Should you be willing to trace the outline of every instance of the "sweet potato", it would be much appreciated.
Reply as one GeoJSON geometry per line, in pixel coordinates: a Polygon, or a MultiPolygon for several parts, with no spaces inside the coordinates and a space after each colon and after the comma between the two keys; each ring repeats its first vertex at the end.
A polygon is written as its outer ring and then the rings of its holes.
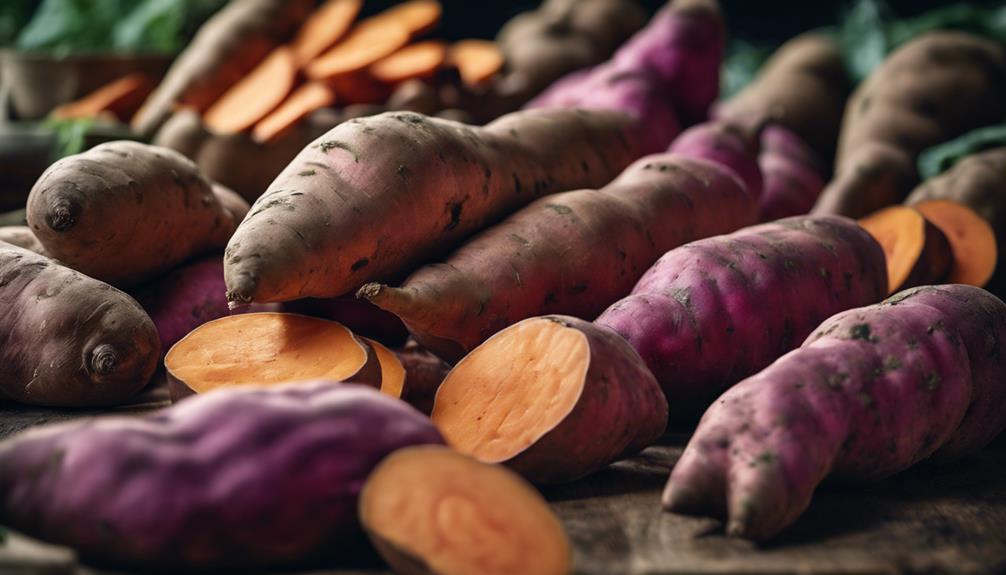
{"type": "Polygon", "coordinates": [[[27,222],[49,255],[82,273],[117,286],[130,286],[155,276],[202,252],[225,245],[247,208],[247,204],[232,191],[213,184],[203,176],[192,162],[172,150],[129,141],[116,141],[97,146],[86,152],[64,158],[48,168],[32,189],[27,201],[27,222]]]}
{"type": "Polygon", "coordinates": [[[26,226],[0,226],[0,242],[5,242],[12,245],[26,249],[41,255],[46,256],[44,248],[32,232],[30,228],[26,226]]]}
{"type": "Polygon", "coordinates": [[[957,458],[981,448],[1006,427],[1006,356],[1000,343],[1006,340],[1006,305],[987,292],[970,286],[921,287],[898,294],[879,305],[847,311],[829,319],[798,349],[728,391],[708,410],[671,475],[663,496],[664,507],[674,512],[726,517],[728,533],[758,540],[769,539],[790,524],[806,509],[816,486],[826,477],[857,482],[876,480],[898,472],[937,453],[939,459],[957,458]]]}
{"type": "Polygon", "coordinates": [[[638,117],[647,129],[647,151],[653,153],[665,150],[677,133],[681,123],[688,125],[704,119],[711,104],[718,94],[720,65],[724,49],[724,31],[722,19],[715,0],[675,0],[654,16],[648,25],[634,36],[607,62],[589,71],[576,72],[562,79],[529,103],[527,107],[579,107],[622,111],[638,117]]]}
{"type": "Polygon", "coordinates": [[[227,247],[225,264],[229,301],[237,304],[344,295],[367,282],[398,279],[424,261],[442,254],[469,235],[539,197],[562,190],[604,185],[641,154],[641,133],[633,119],[623,114],[577,110],[536,110],[510,114],[481,129],[401,111],[344,122],[304,149],[256,202],[227,247]]]}
{"type": "Polygon", "coordinates": [[[760,148],[760,135],[764,127],[764,117],[747,124],[721,120],[706,122],[689,128],[672,142],[667,151],[689,157],[707,160],[731,171],[744,183],[749,194],[760,201],[763,191],[764,183],[758,159],[760,148]]]}
{"type": "Polygon", "coordinates": [[[164,363],[172,399],[178,400],[193,394],[239,385],[277,385],[307,379],[326,379],[334,381],[351,381],[379,388],[382,380],[381,362],[371,347],[339,323],[293,314],[264,312],[229,316],[205,323],[184,337],[167,352],[164,363]]]}
{"type": "Polygon", "coordinates": [[[381,392],[401,400],[405,389],[405,382],[407,375],[404,365],[394,352],[379,342],[368,338],[360,337],[361,341],[370,347],[378,361],[381,371],[381,376],[379,388],[381,392]]]}
{"type": "Polygon", "coordinates": [[[294,34],[298,27],[307,17],[314,5],[314,0],[234,0],[204,24],[190,44],[175,61],[165,78],[143,105],[132,121],[133,129],[143,135],[152,135],[163,124],[179,105],[204,111],[231,86],[257,65],[274,48],[294,34]]]}
{"type": "Polygon", "coordinates": [[[456,365],[437,391],[431,418],[453,448],[485,462],[503,463],[535,483],[552,484],[573,481],[648,446],[664,433],[667,422],[667,403],[658,384],[635,351],[614,332],[576,318],[551,315],[524,320],[494,335],[456,365]]]}
{"type": "Polygon", "coordinates": [[[256,143],[267,144],[275,141],[290,131],[307,116],[320,109],[331,107],[336,101],[336,94],[334,90],[324,83],[311,82],[301,86],[291,93],[287,99],[268,115],[261,119],[254,127],[252,131],[252,138],[256,143]]]}
{"type": "Polygon", "coordinates": [[[330,50],[315,59],[304,70],[309,79],[319,81],[330,81],[338,77],[358,72],[389,56],[407,44],[410,38],[408,28],[397,19],[383,18],[379,15],[361,22],[353,28],[347,36],[330,50]]]}
{"type": "Polygon", "coordinates": [[[497,43],[485,40],[469,39],[456,42],[451,45],[448,56],[448,64],[457,68],[463,81],[467,84],[473,86],[483,85],[497,74],[503,67],[505,59],[497,43]]]}
{"type": "Polygon", "coordinates": [[[157,333],[150,319],[132,298],[108,285],[78,273],[30,251],[0,241],[0,323],[0,398],[33,405],[60,406],[110,405],[126,400],[146,384],[155,370],[159,352],[157,333]]]}
{"type": "Polygon", "coordinates": [[[394,352],[406,371],[406,377],[401,397],[411,405],[421,412],[428,415],[432,413],[436,392],[450,370],[451,366],[429,351],[422,347],[414,340],[410,339],[400,348],[396,348],[394,352]]]}
{"type": "Polygon", "coordinates": [[[761,369],[800,343],[822,320],[842,310],[877,302],[887,294],[887,274],[883,251],[876,241],[853,221],[838,217],[795,217],[740,230],[733,234],[696,241],[666,253],[639,281],[630,295],[610,307],[595,321],[623,335],[641,355],[662,386],[670,404],[672,420],[693,421],[721,391],[761,369]]]}
{"type": "Polygon", "coordinates": [[[840,214],[852,217],[862,217],[885,206],[901,202],[918,182],[915,160],[923,150],[976,128],[1002,119],[1006,110],[1006,55],[1002,47],[992,41],[964,33],[939,31],[921,35],[900,47],[859,86],[848,102],[841,132],[834,180],[827,186],[814,209],[815,214],[840,214]]]}
{"type": "Polygon", "coordinates": [[[51,117],[58,119],[69,119],[96,118],[107,113],[120,122],[128,122],[133,115],[153,89],[153,83],[148,77],[141,73],[133,73],[118,79],[100,88],[80,99],[58,106],[50,113],[51,117]]]}
{"type": "Polygon", "coordinates": [[[839,48],[831,37],[818,32],[810,32],[796,37],[783,44],[763,66],[755,80],[734,97],[716,107],[715,117],[744,123],[754,118],[771,116],[774,123],[784,128],[811,148],[816,156],[830,163],[834,155],[844,108],[851,86],[839,48]]]}
{"type": "Polygon", "coordinates": [[[327,0],[323,5],[316,9],[300,27],[291,45],[298,66],[302,67],[325,51],[344,36],[349,30],[363,6],[363,0],[327,0]]]}
{"type": "Polygon", "coordinates": [[[939,283],[945,280],[949,275],[954,263],[953,252],[946,235],[920,212],[914,208],[903,206],[891,206],[859,220],[860,225],[874,237],[883,248],[887,264],[889,292],[894,293],[911,287],[939,283]]]}
{"type": "Polygon", "coordinates": [[[645,24],[647,16],[640,4],[633,0],[545,0],[537,10],[521,13],[506,23],[495,39],[504,55],[506,68],[497,88],[509,107],[519,107],[557,80],[570,72],[600,63],[610,56],[625,40],[645,24]]]}
{"type": "Polygon", "coordinates": [[[421,344],[449,361],[456,361],[499,330],[526,318],[548,314],[565,314],[592,320],[610,304],[629,293],[642,274],[665,252],[690,241],[735,230],[757,222],[757,203],[734,174],[712,163],[667,153],[642,158],[603,189],[566,192],[542,198],[469,240],[443,262],[421,267],[398,288],[370,283],[359,290],[358,295],[399,316],[421,344]]]}
{"type": "MultiPolygon", "coordinates": [[[[409,335],[407,328],[397,316],[381,309],[367,301],[350,296],[322,299],[308,298],[286,302],[281,305],[285,311],[322,318],[343,324],[354,333],[366,337],[375,339],[389,346],[398,346],[404,344],[409,335]]],[[[223,300],[227,289],[222,289],[220,296],[223,300]]]]}
{"type": "Polygon", "coordinates": [[[794,133],[781,125],[770,125],[763,129],[760,144],[761,150],[758,161],[763,180],[763,190],[760,200],[762,221],[767,222],[788,217],[806,214],[813,208],[825,185],[824,175],[827,171],[820,159],[809,146],[794,133]]]}
{"type": "Polygon", "coordinates": [[[368,478],[361,491],[359,513],[361,523],[374,545],[397,573],[405,575],[468,575],[477,573],[484,575],[565,575],[571,571],[571,547],[560,522],[540,494],[517,475],[499,466],[485,464],[440,446],[416,446],[397,450],[380,463],[368,478]]]}
{"type": "Polygon", "coordinates": [[[219,134],[241,133],[247,131],[277,108],[293,92],[297,79],[297,65],[296,58],[291,48],[282,46],[272,51],[261,63],[245,75],[218,98],[205,112],[203,116],[204,123],[211,132],[219,134]]]}
{"type": "Polygon", "coordinates": [[[447,45],[441,41],[432,40],[408,45],[389,56],[377,62],[370,67],[369,72],[377,80],[387,83],[398,83],[413,79],[431,76],[443,65],[447,57],[447,45]]]}
{"type": "Polygon", "coordinates": [[[429,420],[401,402],[363,386],[322,381],[271,389],[231,389],[195,397],[161,411],[142,416],[88,419],[32,430],[0,444],[0,523],[44,541],[73,547],[88,562],[138,569],[185,573],[294,567],[324,558],[344,560],[364,543],[356,512],[360,488],[372,469],[391,452],[410,445],[443,443],[429,420]]]}

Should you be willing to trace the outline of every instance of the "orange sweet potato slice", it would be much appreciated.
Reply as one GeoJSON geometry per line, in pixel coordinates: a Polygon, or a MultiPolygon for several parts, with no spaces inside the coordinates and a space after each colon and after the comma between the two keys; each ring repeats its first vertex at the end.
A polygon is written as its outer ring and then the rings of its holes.
{"type": "Polygon", "coordinates": [[[380,361],[373,350],[339,323],[295,314],[264,312],[230,316],[206,323],[193,331],[171,348],[164,360],[173,399],[219,388],[240,385],[272,385],[295,381],[318,379],[364,383],[379,387],[382,375],[380,361]]]}
{"type": "Polygon", "coordinates": [[[392,7],[378,14],[375,18],[385,18],[399,22],[406,28],[411,38],[420,36],[434,29],[439,24],[442,14],[442,6],[437,0],[411,0],[392,7]]]}
{"type": "Polygon", "coordinates": [[[363,0],[329,0],[312,13],[308,20],[304,22],[291,45],[298,65],[303,66],[331,47],[348,32],[363,5],[363,0]]]}
{"type": "Polygon", "coordinates": [[[953,256],[950,243],[944,233],[916,209],[906,206],[890,206],[860,220],[860,225],[870,233],[883,248],[887,262],[889,292],[894,293],[911,287],[942,282],[949,275],[953,265],[953,256]]]}
{"type": "Polygon", "coordinates": [[[435,73],[445,61],[447,54],[447,47],[443,42],[431,40],[412,44],[405,47],[371,66],[370,73],[377,80],[391,84],[399,83],[410,79],[427,77],[435,73]]]}
{"type": "Polygon", "coordinates": [[[314,80],[328,80],[357,72],[390,55],[408,43],[409,39],[409,30],[399,19],[377,16],[364,21],[355,26],[346,37],[329,50],[311,62],[305,69],[306,76],[314,80]]]}
{"type": "Polygon", "coordinates": [[[932,200],[919,203],[914,206],[928,221],[941,230],[948,240],[952,250],[954,263],[946,282],[972,285],[982,287],[988,283],[995,271],[998,256],[995,232],[989,223],[975,212],[962,204],[948,200],[932,200]]]}
{"type": "Polygon", "coordinates": [[[376,548],[398,574],[499,575],[519,573],[525,575],[563,575],[571,570],[571,547],[560,522],[541,495],[517,475],[503,467],[479,462],[442,446],[415,446],[398,450],[383,460],[371,474],[362,488],[359,510],[361,522],[376,548]]]}
{"type": "Polygon", "coordinates": [[[333,89],[325,84],[317,82],[311,82],[301,86],[296,90],[276,109],[256,124],[252,131],[253,139],[260,143],[269,143],[279,139],[286,134],[302,120],[317,110],[331,106],[336,102],[336,95],[333,89]]]}
{"type": "Polygon", "coordinates": [[[121,121],[128,121],[139,108],[155,86],[146,75],[139,73],[132,73],[101,87],[80,99],[59,106],[51,112],[51,116],[58,119],[68,119],[95,118],[104,113],[110,113],[121,121]]]}
{"type": "Polygon", "coordinates": [[[262,62],[239,82],[222,95],[204,114],[204,122],[211,131],[221,134],[241,133],[251,128],[279,106],[293,90],[297,76],[297,67],[293,51],[287,47],[281,47],[276,49],[262,62]]]}
{"type": "Polygon", "coordinates": [[[397,355],[381,343],[365,337],[360,337],[375,353],[381,368],[381,383],[380,388],[382,392],[397,398],[402,398],[406,377],[406,370],[402,362],[397,355]]]}
{"type": "Polygon", "coordinates": [[[457,68],[463,81],[469,85],[480,85],[492,77],[503,67],[504,58],[499,46],[494,42],[483,40],[471,39],[457,42],[450,46],[448,57],[448,63],[457,68]]]}

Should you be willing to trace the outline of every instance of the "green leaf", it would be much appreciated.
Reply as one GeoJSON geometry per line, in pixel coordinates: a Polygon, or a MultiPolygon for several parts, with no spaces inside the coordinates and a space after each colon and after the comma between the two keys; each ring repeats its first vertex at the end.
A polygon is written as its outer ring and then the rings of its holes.
{"type": "Polygon", "coordinates": [[[732,39],[729,45],[726,58],[722,69],[721,98],[728,99],[746,87],[756,76],[762,65],[771,53],[771,49],[763,45],[757,45],[742,39],[732,39]]]}
{"type": "Polygon", "coordinates": [[[4,0],[0,5],[0,46],[12,45],[20,29],[27,23],[30,18],[35,5],[32,0],[4,0]]]}
{"type": "Polygon", "coordinates": [[[113,33],[113,46],[120,51],[149,51],[165,53],[172,53],[179,50],[183,43],[181,32],[185,24],[186,3],[175,0],[147,0],[142,2],[117,25],[113,33]]]}
{"type": "Polygon", "coordinates": [[[44,125],[53,130],[57,138],[57,143],[54,160],[84,151],[86,144],[86,137],[89,131],[94,124],[94,119],[89,118],[71,119],[64,120],[50,119],[46,120],[44,125]]]}
{"type": "Polygon", "coordinates": [[[840,23],[838,30],[839,44],[845,56],[846,64],[853,81],[857,83],[863,79],[885,59],[890,49],[890,45],[887,37],[885,21],[890,18],[890,8],[881,0],[858,0],[844,16],[840,23]]]}
{"type": "Polygon", "coordinates": [[[920,156],[918,162],[918,168],[921,178],[926,179],[934,177],[950,169],[956,162],[965,157],[995,147],[1006,146],[1006,123],[978,129],[963,135],[955,139],[925,150],[920,156]]]}

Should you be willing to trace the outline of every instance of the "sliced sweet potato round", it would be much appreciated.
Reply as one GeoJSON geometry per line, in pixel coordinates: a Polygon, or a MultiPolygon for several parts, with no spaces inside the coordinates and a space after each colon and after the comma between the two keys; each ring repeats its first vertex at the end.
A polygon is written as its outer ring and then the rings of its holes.
{"type": "Polygon", "coordinates": [[[379,81],[391,84],[396,84],[410,79],[427,77],[432,75],[439,69],[446,59],[447,51],[446,44],[440,41],[431,40],[408,45],[387,57],[377,62],[370,67],[370,74],[379,81]]]}
{"type": "Polygon", "coordinates": [[[295,314],[264,312],[230,316],[209,322],[194,330],[172,347],[164,359],[172,395],[175,399],[224,387],[243,385],[271,385],[315,379],[347,380],[379,387],[381,380],[381,365],[375,351],[339,323],[295,314]]]}
{"type": "Polygon", "coordinates": [[[443,10],[442,5],[436,0],[410,0],[387,9],[373,18],[384,18],[399,22],[408,30],[410,37],[414,38],[434,29],[439,24],[443,10]]]}
{"type": "Polygon", "coordinates": [[[341,76],[355,73],[394,53],[409,41],[409,30],[397,19],[375,17],[364,21],[353,28],[349,34],[328,51],[311,62],[305,69],[306,76],[314,80],[332,80],[341,76]]]}
{"type": "Polygon", "coordinates": [[[941,230],[949,242],[952,252],[954,262],[947,281],[951,283],[967,284],[982,287],[988,283],[996,269],[998,253],[995,232],[989,223],[975,212],[962,204],[948,200],[932,200],[919,203],[914,206],[928,221],[941,230]]]}
{"type": "Polygon", "coordinates": [[[402,362],[396,354],[382,344],[372,339],[360,337],[375,353],[381,368],[381,379],[380,390],[384,393],[400,399],[402,398],[406,377],[406,371],[402,362]]]}
{"type": "Polygon", "coordinates": [[[212,131],[219,134],[241,133],[251,128],[281,104],[293,90],[297,77],[297,67],[295,57],[292,50],[286,47],[279,47],[241,80],[221,96],[204,114],[203,119],[206,126],[212,131]]]}
{"type": "Polygon", "coordinates": [[[651,444],[665,431],[668,405],[656,381],[636,352],[614,331],[568,316],[546,316],[524,320],[494,335],[458,363],[438,389],[431,417],[451,446],[482,461],[507,464],[532,481],[544,484],[572,481],[651,444]]]}
{"type": "Polygon", "coordinates": [[[371,474],[362,489],[359,510],[361,522],[377,549],[398,574],[470,575],[477,573],[484,575],[522,574],[527,575],[563,575],[571,569],[570,545],[561,524],[541,495],[516,474],[502,467],[479,462],[446,447],[404,447],[384,459],[371,474]]]}
{"type": "Polygon", "coordinates": [[[949,241],[942,231],[915,208],[901,205],[886,208],[859,220],[859,224],[871,234],[883,248],[887,262],[889,293],[894,293],[911,287],[942,282],[947,278],[953,266],[953,255],[949,241]]]}
{"type": "Polygon", "coordinates": [[[495,42],[484,40],[470,39],[456,42],[449,48],[448,63],[457,68],[463,81],[469,85],[478,85],[488,80],[501,70],[504,64],[504,58],[501,50],[495,42]]]}

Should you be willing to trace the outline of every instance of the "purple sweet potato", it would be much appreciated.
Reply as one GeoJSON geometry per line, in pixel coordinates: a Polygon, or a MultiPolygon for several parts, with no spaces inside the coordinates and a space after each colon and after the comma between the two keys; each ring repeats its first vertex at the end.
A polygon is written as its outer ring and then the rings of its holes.
{"type": "Polygon", "coordinates": [[[757,203],[733,173],[709,162],[667,153],[641,158],[601,190],[579,190],[544,197],[471,239],[442,262],[419,268],[399,287],[376,284],[364,285],[358,295],[401,317],[415,338],[425,347],[449,361],[457,361],[496,332],[525,318],[548,314],[570,315],[591,320],[612,303],[628,294],[647,268],[668,250],[697,239],[733,231],[757,221],[757,203]]]}
{"type": "Polygon", "coordinates": [[[655,15],[648,25],[622,46],[611,60],[588,71],[578,71],[560,80],[527,106],[532,107],[584,107],[623,111],[634,115],[643,121],[649,131],[650,153],[664,150],[676,133],[679,125],[678,117],[686,126],[704,119],[719,90],[719,70],[724,51],[725,33],[722,19],[716,0],[675,0],[655,15]]]}
{"type": "Polygon", "coordinates": [[[708,410],[671,475],[662,499],[666,509],[682,513],[726,517],[728,533],[758,540],[770,538],[792,523],[807,508],[817,485],[827,477],[856,482],[876,480],[905,469],[936,454],[938,459],[951,459],[979,450],[1006,426],[1006,305],[986,291],[968,285],[932,286],[902,292],[877,305],[843,312],[825,321],[803,345],[758,374],[730,389],[708,410]]]}
{"type": "Polygon", "coordinates": [[[639,281],[631,295],[609,307],[595,322],[618,331],[635,347],[660,382],[668,398],[673,419],[693,420],[726,388],[769,365],[775,359],[797,346],[822,320],[842,310],[877,302],[887,294],[887,273],[883,251],[877,242],[853,221],[839,217],[795,217],[744,229],[733,234],[696,241],[666,253],[639,281]]]}
{"type": "Polygon", "coordinates": [[[670,145],[668,151],[688,157],[708,160],[732,171],[744,182],[750,194],[757,199],[761,199],[764,184],[759,162],[760,134],[764,125],[761,118],[750,126],[725,120],[712,121],[694,126],[683,133],[670,145]]]}
{"type": "Polygon", "coordinates": [[[356,509],[361,485],[372,469],[388,454],[407,445],[443,443],[440,435],[427,418],[403,403],[366,386],[318,381],[275,388],[230,389],[193,397],[164,410],[142,417],[106,417],[35,429],[0,444],[0,523],[34,537],[73,548],[87,561],[133,568],[154,568],[176,572],[195,569],[275,568],[348,553],[362,542],[356,509]]]}
{"type": "Polygon", "coordinates": [[[823,175],[825,171],[820,160],[811,148],[795,133],[780,125],[767,126],[761,137],[761,150],[758,160],[764,183],[763,193],[760,199],[761,213],[761,220],[767,222],[788,217],[807,214],[813,207],[825,184],[823,175]]]}
{"type": "Polygon", "coordinates": [[[159,345],[153,323],[136,302],[126,294],[106,284],[85,276],[31,251],[0,242],[0,332],[0,398],[33,405],[74,406],[108,405],[123,402],[147,384],[156,369],[159,345]]]}

